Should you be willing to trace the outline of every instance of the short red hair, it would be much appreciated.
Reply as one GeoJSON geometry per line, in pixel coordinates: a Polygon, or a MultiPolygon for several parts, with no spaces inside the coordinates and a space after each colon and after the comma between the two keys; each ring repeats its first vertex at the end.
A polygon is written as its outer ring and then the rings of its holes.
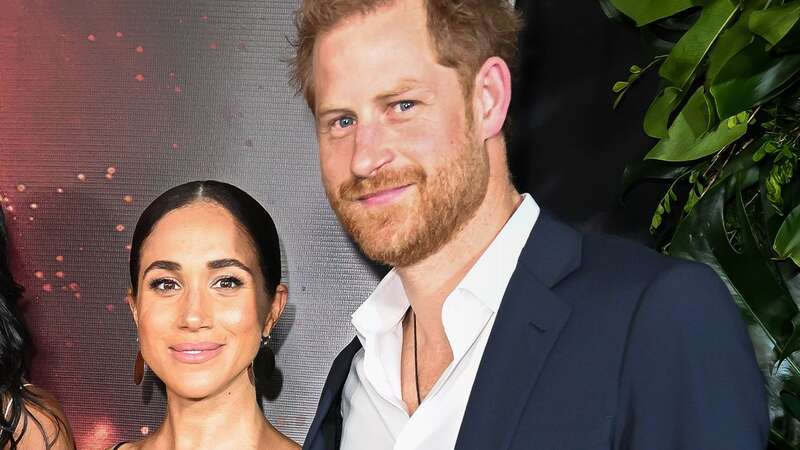
{"type": "MultiPolygon", "coordinates": [[[[494,56],[501,57],[512,69],[516,65],[518,49],[518,34],[522,26],[522,20],[508,0],[423,0],[427,11],[427,26],[440,64],[455,69],[458,73],[465,96],[471,94],[476,74],[486,60],[494,56]]],[[[295,15],[297,34],[295,45],[296,53],[291,62],[291,81],[298,93],[303,95],[313,112],[315,97],[313,89],[313,66],[312,61],[315,44],[320,35],[336,26],[340,21],[357,14],[366,15],[381,7],[391,5],[398,0],[305,0],[295,15]]]]}

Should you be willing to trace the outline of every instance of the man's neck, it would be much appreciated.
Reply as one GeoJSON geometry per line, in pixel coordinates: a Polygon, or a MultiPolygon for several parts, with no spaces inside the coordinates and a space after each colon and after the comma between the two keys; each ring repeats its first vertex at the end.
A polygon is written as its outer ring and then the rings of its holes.
{"type": "Polygon", "coordinates": [[[270,428],[257,404],[255,389],[246,372],[240,375],[226,390],[200,400],[191,400],[183,398],[168,390],[168,411],[162,426],[150,441],[153,448],[165,448],[179,450],[201,448],[259,448],[259,442],[263,442],[270,428]]]}
{"type": "MultiPolygon", "coordinates": [[[[509,181],[507,170],[499,173],[490,173],[489,184],[485,198],[474,215],[452,239],[437,252],[424,260],[411,266],[396,268],[414,313],[403,320],[403,341],[401,353],[401,393],[409,415],[413,414],[419,405],[417,398],[424,399],[455,357],[442,320],[442,313],[444,302],[491,244],[521,203],[522,198],[509,181]]],[[[505,161],[501,161],[501,167],[505,167],[505,161]]]]}
{"type": "Polygon", "coordinates": [[[499,233],[522,201],[521,196],[506,179],[490,179],[487,195],[475,214],[455,236],[437,252],[415,265],[395,268],[402,281],[408,299],[417,317],[417,326],[420,333],[425,334],[429,331],[442,330],[441,313],[444,301],[466,275],[499,233]]]}

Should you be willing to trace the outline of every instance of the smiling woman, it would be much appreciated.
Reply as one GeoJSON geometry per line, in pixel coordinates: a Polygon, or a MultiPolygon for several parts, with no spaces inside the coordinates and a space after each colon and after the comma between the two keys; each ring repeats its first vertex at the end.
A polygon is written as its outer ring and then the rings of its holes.
{"type": "Polygon", "coordinates": [[[130,305],[139,336],[140,349],[134,374],[135,382],[141,382],[145,364],[165,383],[167,394],[167,414],[160,429],[140,442],[119,444],[114,448],[298,448],[294,443],[269,424],[258,407],[253,363],[259,353],[267,352],[268,338],[286,303],[287,289],[280,281],[281,269],[279,239],[274,223],[265,209],[248,194],[231,185],[213,181],[197,181],[176,187],[161,195],[144,211],[135,229],[131,248],[130,269],[133,299],[130,305]]]}

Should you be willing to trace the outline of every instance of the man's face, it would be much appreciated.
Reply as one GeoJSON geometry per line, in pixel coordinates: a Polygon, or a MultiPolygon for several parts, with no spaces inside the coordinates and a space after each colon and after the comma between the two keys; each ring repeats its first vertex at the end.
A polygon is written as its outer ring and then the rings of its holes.
{"type": "Polygon", "coordinates": [[[438,64],[426,26],[426,10],[421,0],[400,0],[365,16],[358,15],[345,20],[319,38],[313,56],[315,105],[323,182],[330,202],[339,219],[367,256],[374,260],[400,267],[413,264],[435,253],[472,217],[485,197],[488,184],[489,164],[484,145],[474,135],[466,108],[472,108],[471,94],[466,101],[456,70],[438,64]]]}

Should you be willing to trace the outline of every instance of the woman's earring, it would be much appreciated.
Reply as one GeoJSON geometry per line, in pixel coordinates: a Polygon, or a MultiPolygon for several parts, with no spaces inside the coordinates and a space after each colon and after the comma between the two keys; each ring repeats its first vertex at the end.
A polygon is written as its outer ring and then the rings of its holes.
{"type": "Polygon", "coordinates": [[[275,355],[269,347],[270,335],[266,336],[262,336],[259,351],[253,363],[254,369],[258,379],[259,374],[264,379],[268,379],[274,370],[275,366],[275,355]]]}
{"type": "MultiPolygon", "coordinates": [[[[140,385],[144,377],[146,366],[145,362],[141,353],[141,349],[137,349],[137,352],[134,367],[134,375],[133,380],[136,385],[140,385]]],[[[136,339],[138,348],[139,341],[138,337],[136,339]]]]}
{"type": "Polygon", "coordinates": [[[137,350],[136,358],[134,366],[134,376],[133,380],[136,385],[140,385],[142,381],[144,376],[145,366],[144,360],[140,350],[137,350]]]}

